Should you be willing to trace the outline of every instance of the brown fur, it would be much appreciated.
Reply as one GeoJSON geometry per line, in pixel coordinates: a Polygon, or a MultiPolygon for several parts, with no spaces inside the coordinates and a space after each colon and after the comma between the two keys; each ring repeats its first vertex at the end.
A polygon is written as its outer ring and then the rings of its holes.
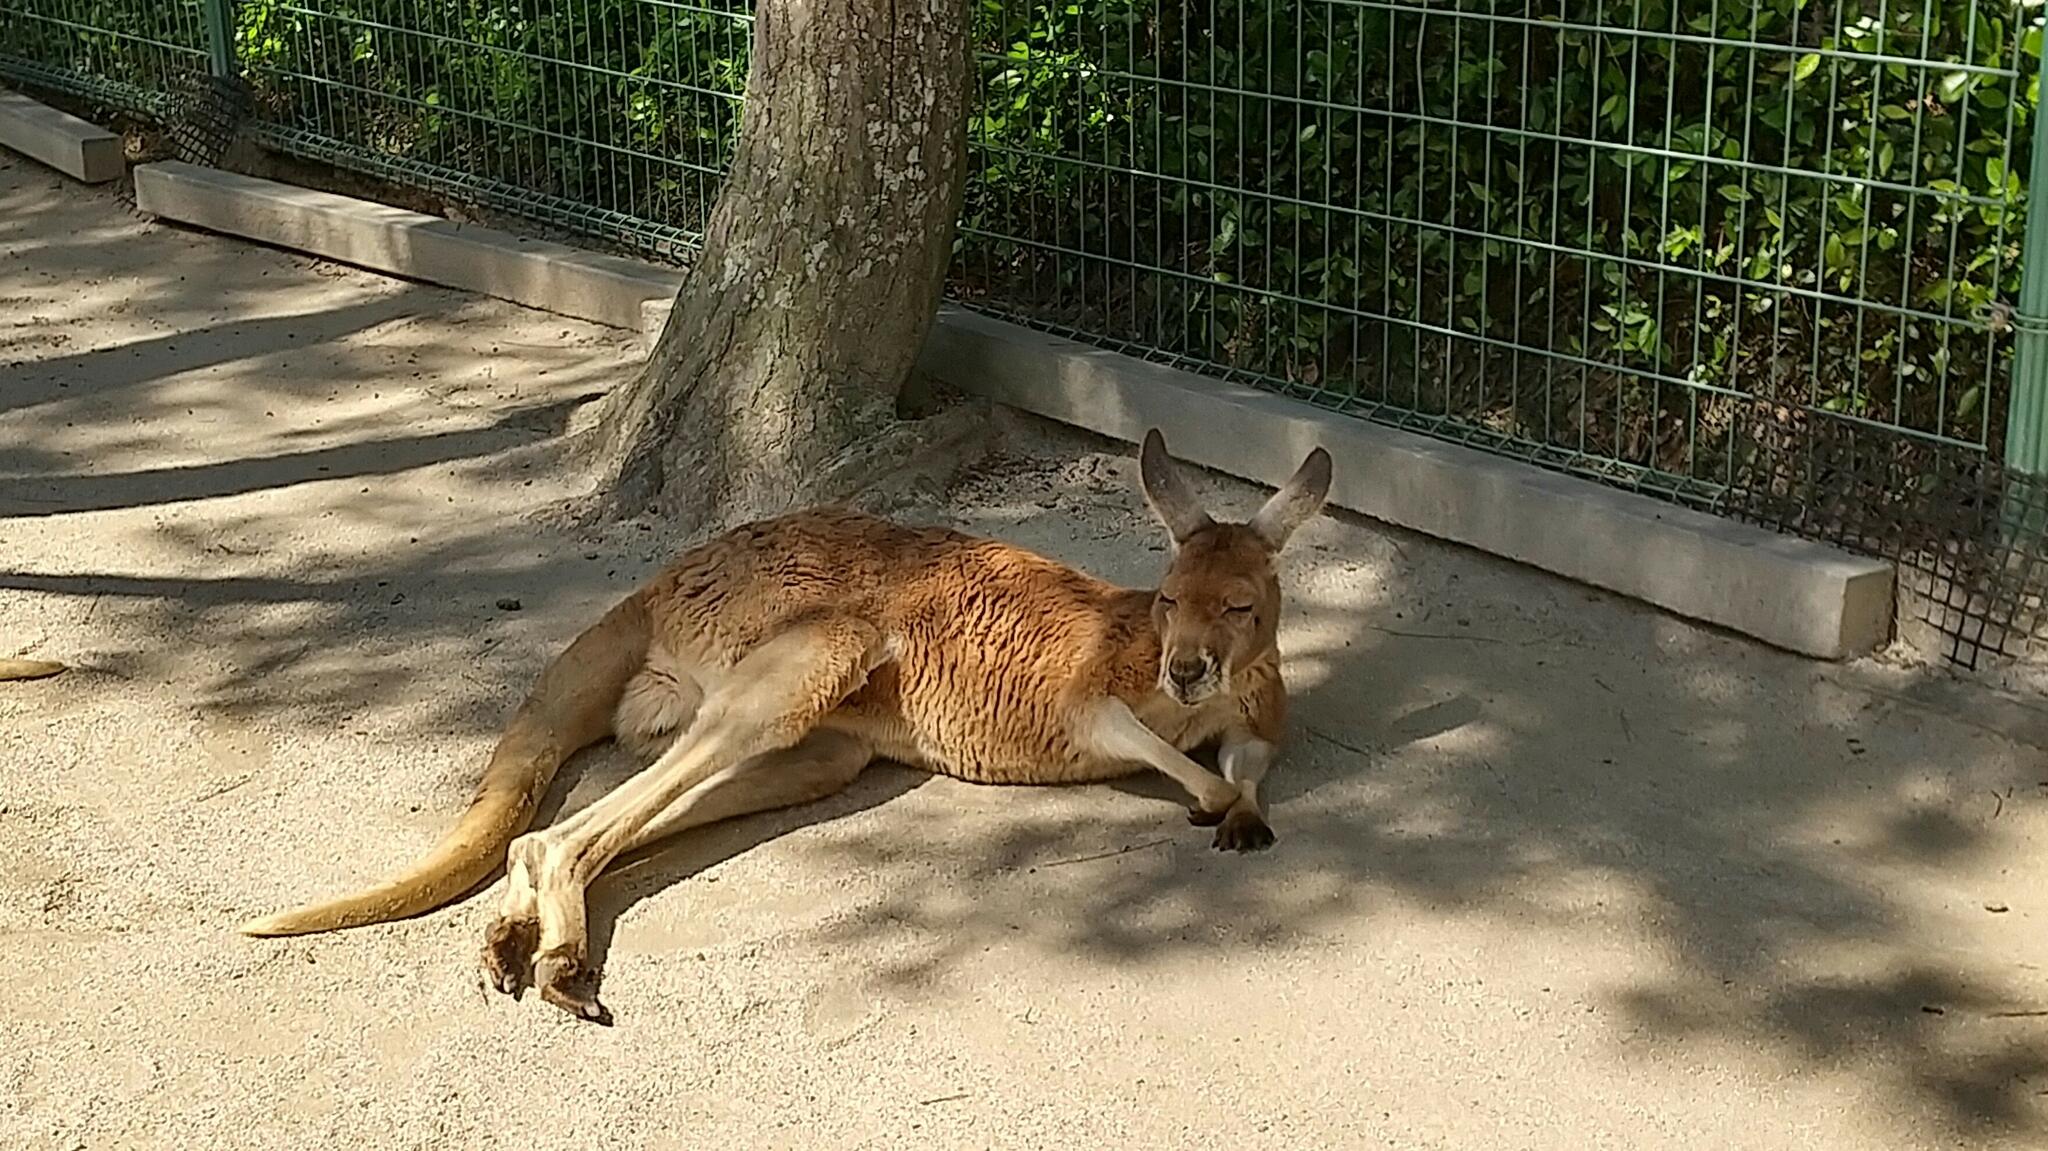
{"type": "Polygon", "coordinates": [[[882,757],[979,783],[1058,784],[1102,780],[1141,770],[1134,764],[1097,762],[1076,744],[1069,718],[1080,702],[1110,694],[1157,720],[1148,725],[1187,747],[1208,741],[1237,721],[1272,734],[1265,712],[1281,705],[1271,628],[1241,646],[1239,673],[1253,685],[1241,698],[1220,699],[1196,708],[1176,707],[1157,691],[1160,646],[1152,591],[1123,589],[1007,543],[940,529],[909,528],[849,510],[806,510],[742,528],[690,552],[639,592],[656,636],[646,669],[630,684],[616,720],[621,738],[644,747],[656,743],[703,693],[678,672],[685,667],[731,668],[766,638],[807,621],[840,616],[858,617],[892,640],[892,657],[822,719],[821,724],[860,736],[882,757]]]}
{"type": "Polygon", "coordinates": [[[250,934],[293,934],[400,918],[446,903],[509,859],[505,912],[486,943],[485,963],[499,987],[515,991],[529,971],[547,999],[588,1018],[603,1019],[585,958],[582,889],[615,855],[710,820],[816,798],[849,784],[867,762],[882,757],[984,784],[1062,784],[1103,780],[1157,767],[1195,796],[1194,821],[1217,825],[1216,846],[1249,851],[1273,842],[1255,791],[1280,742],[1287,702],[1275,643],[1281,596],[1272,561],[1294,528],[1318,511],[1329,486],[1329,457],[1319,449],[1248,524],[1217,523],[1197,506],[1154,431],[1142,452],[1146,498],[1174,537],[1174,557],[1159,591],[1122,588],[1010,544],[937,528],[912,528],[844,509],[813,509],[743,526],[695,547],[616,607],[552,663],[502,738],[471,810],[436,850],[400,877],[356,896],[269,917],[243,927],[250,934]],[[641,774],[559,824],[514,841],[560,762],[610,733],[654,760],[641,774]],[[1215,743],[1227,782],[1182,754],[1215,743]]]}

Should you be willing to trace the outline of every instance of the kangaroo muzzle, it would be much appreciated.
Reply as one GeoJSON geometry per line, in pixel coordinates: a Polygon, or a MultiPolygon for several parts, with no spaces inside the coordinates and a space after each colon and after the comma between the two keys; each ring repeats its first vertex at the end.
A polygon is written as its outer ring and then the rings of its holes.
{"type": "Polygon", "coordinates": [[[1216,694],[1223,687],[1220,662],[1210,653],[1203,652],[1190,655],[1171,654],[1163,658],[1160,681],[1162,690],[1177,702],[1187,705],[1198,703],[1216,694]]]}

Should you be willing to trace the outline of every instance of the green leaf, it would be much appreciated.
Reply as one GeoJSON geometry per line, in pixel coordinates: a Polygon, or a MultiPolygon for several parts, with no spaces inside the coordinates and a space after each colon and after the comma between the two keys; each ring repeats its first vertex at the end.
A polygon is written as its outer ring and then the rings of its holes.
{"type": "Polygon", "coordinates": [[[1812,75],[1819,67],[1821,60],[1820,54],[1810,53],[1799,58],[1793,69],[1793,83],[1802,82],[1812,75]]]}
{"type": "Polygon", "coordinates": [[[1974,47],[1981,59],[1996,59],[2001,51],[2004,36],[1999,22],[1989,17],[1982,9],[1972,5],[1974,47]]]}
{"type": "Polygon", "coordinates": [[[1238,220],[1234,213],[1223,217],[1218,234],[1212,241],[1211,252],[1219,254],[1229,249],[1236,238],[1238,231],[1238,220]]]}

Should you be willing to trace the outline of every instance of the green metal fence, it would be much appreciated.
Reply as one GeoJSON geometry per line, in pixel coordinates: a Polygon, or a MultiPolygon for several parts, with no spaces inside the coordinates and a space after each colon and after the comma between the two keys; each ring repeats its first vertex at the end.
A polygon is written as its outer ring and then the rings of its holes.
{"type": "Polygon", "coordinates": [[[1760,425],[1831,419],[1982,451],[2001,429],[1992,413],[2009,380],[2011,345],[1999,310],[2018,290],[2017,213],[2033,96],[2017,65],[2039,44],[1988,4],[1556,3],[1429,5],[1378,0],[1216,1],[1200,9],[1103,4],[1051,22],[1007,0],[1001,23],[1041,34],[992,40],[963,279],[996,306],[1238,374],[1301,396],[1557,465],[1711,500],[1765,440],[1760,425]],[[1081,89],[1085,120],[1011,116],[1035,90],[1081,89]]]}
{"type": "Polygon", "coordinates": [[[209,37],[200,0],[0,0],[0,74],[32,85],[85,98],[110,109],[145,115],[162,115],[172,94],[209,71],[209,37]]]}
{"type": "Polygon", "coordinates": [[[422,4],[406,0],[364,0],[343,4],[248,0],[238,7],[238,61],[259,99],[256,135],[282,150],[457,194],[678,259],[687,256],[722,175],[736,126],[751,23],[749,6],[732,0],[597,0],[556,6],[464,1],[422,4]]]}
{"type": "MultiPolygon", "coordinates": [[[[2044,387],[2026,383],[2013,404],[2015,340],[2035,327],[2017,312],[2040,51],[2039,5],[1974,0],[976,0],[974,160],[952,293],[976,307],[1452,439],[1683,499],[1711,504],[1772,445],[1821,427],[1855,429],[1878,442],[1999,456],[2010,410],[2022,423],[2010,446],[2037,472],[2044,387]]],[[[0,73],[138,109],[209,58],[250,85],[255,136],[276,149],[467,197],[671,258],[686,258],[730,151],[749,42],[749,5],[734,0],[184,0],[0,0],[0,73]]],[[[2048,372],[2030,351],[2026,378],[2048,372]]]]}

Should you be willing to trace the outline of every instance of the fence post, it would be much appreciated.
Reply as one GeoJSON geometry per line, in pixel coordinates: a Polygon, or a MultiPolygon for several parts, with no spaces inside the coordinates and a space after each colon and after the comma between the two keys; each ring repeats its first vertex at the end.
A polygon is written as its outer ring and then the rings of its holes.
{"type": "Polygon", "coordinates": [[[207,38],[211,74],[217,78],[232,78],[235,74],[235,56],[233,39],[232,0],[199,0],[207,38]]]}
{"type": "MultiPolygon", "coordinates": [[[[2031,133],[2032,152],[2027,189],[2027,217],[2023,238],[2021,279],[2016,312],[2012,318],[2015,349],[2006,433],[2005,460],[2008,470],[2030,478],[2048,475],[2048,114],[2048,103],[2037,99],[2031,133]]],[[[2048,97],[2048,43],[2044,43],[2037,67],[2041,97],[2048,97]]]]}

